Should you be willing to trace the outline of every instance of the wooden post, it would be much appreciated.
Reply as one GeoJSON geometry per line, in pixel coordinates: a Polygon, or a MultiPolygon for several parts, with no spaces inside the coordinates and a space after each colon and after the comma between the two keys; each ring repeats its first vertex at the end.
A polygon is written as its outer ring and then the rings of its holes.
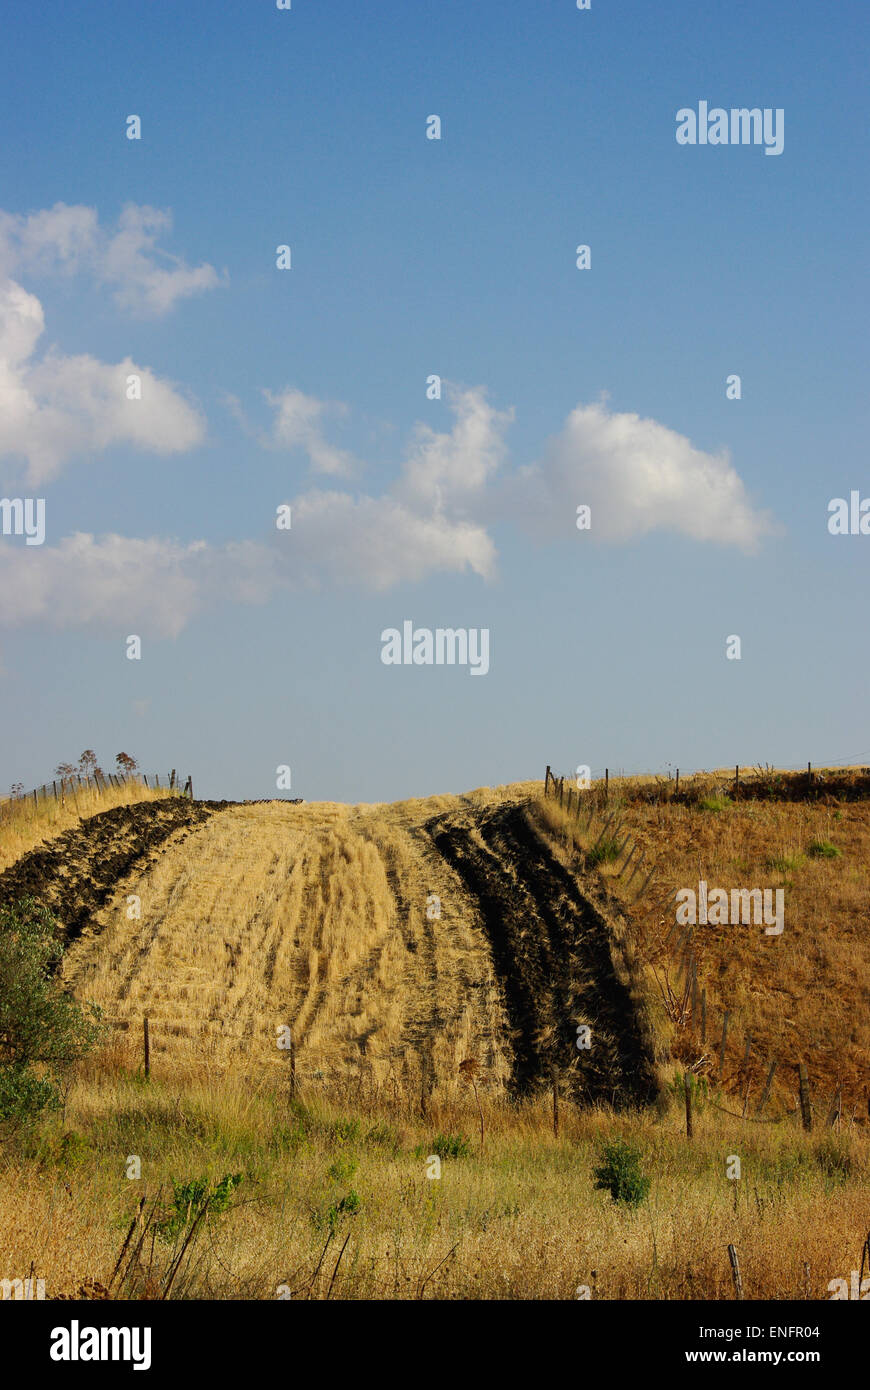
{"type": "Polygon", "coordinates": [[[609,769],[605,767],[605,803],[607,803],[609,795],[609,769]]]}
{"type": "Polygon", "coordinates": [[[745,1048],[743,1061],[741,1069],[742,1075],[746,1081],[746,1086],[744,1096],[742,1114],[743,1119],[746,1114],[751,1086],[751,1079],[749,1069],[749,1061],[752,1037],[750,1033],[746,1038],[745,1048]]]}
{"type": "Polygon", "coordinates": [[[777,1066],[777,1062],[775,1059],[771,1061],[767,1077],[761,1098],[756,1111],[756,1115],[760,1115],[769,1097],[773,1079],[777,1066]]]}
{"type": "Polygon", "coordinates": [[[743,1300],[743,1289],[738,1257],[736,1249],[733,1244],[729,1244],[727,1248],[731,1266],[732,1276],[735,1291],[735,1295],[738,1300],[743,1300]]]}
{"type": "Polygon", "coordinates": [[[799,1075],[800,1104],[803,1128],[807,1133],[812,1131],[812,1112],[809,1082],[806,1065],[801,1061],[798,1068],[799,1075]]]}
{"type": "Polygon", "coordinates": [[[692,1139],[693,1135],[691,1086],[692,1086],[690,1073],[686,1072],[684,1076],[685,1107],[686,1119],[686,1130],[687,1138],[692,1139]]]}
{"type": "Polygon", "coordinates": [[[150,1046],[149,1019],[147,1015],[143,1018],[144,1067],[145,1080],[150,1080],[150,1046]]]}
{"type": "Polygon", "coordinates": [[[143,778],[145,787],[148,788],[149,784],[148,783],[147,775],[143,773],[143,778]]]}
{"type": "Polygon", "coordinates": [[[38,808],[37,792],[34,788],[33,794],[34,804],[35,808],[38,808]]]}
{"type": "Polygon", "coordinates": [[[564,776],[559,779],[559,800],[560,808],[563,804],[564,788],[564,776]]]}
{"type": "Polygon", "coordinates": [[[676,770],[675,795],[679,795],[679,776],[680,778],[679,767],[676,770]]]}
{"type": "Polygon", "coordinates": [[[719,1075],[721,1081],[724,1071],[724,1064],[728,1024],[730,1015],[729,1011],[724,1011],[723,1023],[719,1055],[719,1075]]]}
{"type": "Polygon", "coordinates": [[[545,787],[544,792],[545,798],[548,794],[549,782],[551,774],[550,765],[547,765],[546,769],[545,778],[545,787]]]}
{"type": "Polygon", "coordinates": [[[176,785],[176,770],[173,768],[170,775],[170,789],[175,789],[176,785]]]}
{"type": "Polygon", "coordinates": [[[159,774],[155,774],[155,784],[158,789],[160,785],[159,780],[159,774]]]}
{"type": "Polygon", "coordinates": [[[569,783],[567,794],[567,812],[570,816],[571,809],[572,793],[572,789],[569,783]]]}
{"type": "Polygon", "coordinates": [[[835,1092],[831,1108],[828,1115],[828,1126],[832,1127],[840,1122],[842,1107],[842,1094],[841,1087],[838,1082],[835,1092]]]}
{"type": "Polygon", "coordinates": [[[57,788],[56,781],[52,782],[53,789],[54,799],[57,800],[57,788]]]}

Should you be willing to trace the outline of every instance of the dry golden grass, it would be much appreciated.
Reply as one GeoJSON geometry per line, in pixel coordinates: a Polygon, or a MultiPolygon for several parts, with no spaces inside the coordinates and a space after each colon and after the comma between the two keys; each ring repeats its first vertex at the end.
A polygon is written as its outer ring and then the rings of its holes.
{"type": "Polygon", "coordinates": [[[33,849],[79,824],[84,819],[122,805],[165,798],[173,794],[167,789],[151,789],[132,781],[117,787],[111,785],[100,791],[92,787],[76,787],[65,791],[63,801],[40,797],[35,805],[32,797],[0,802],[0,873],[33,849]]]}
{"type": "MultiPolygon", "coordinates": [[[[675,908],[654,907],[670,889],[697,888],[700,879],[712,887],[784,888],[784,931],[777,938],[753,926],[697,926],[694,936],[700,983],[708,992],[710,1056],[715,1056],[724,1009],[730,1010],[731,1066],[747,1034],[753,1038],[754,1091],[757,1096],[764,1061],[777,1057],[779,1069],[774,1088],[785,1104],[796,1105],[796,1063],[807,1062],[819,1108],[828,1106],[838,1083],[852,1109],[866,1118],[870,1069],[870,802],[835,803],[754,801],[727,804],[717,811],[665,802],[660,805],[634,804],[617,785],[607,812],[617,810],[625,829],[646,851],[646,865],[629,889],[612,865],[593,871],[627,920],[629,938],[640,957],[654,961],[675,920],[675,908]],[[842,852],[838,858],[813,858],[808,847],[826,840],[842,852]],[[658,866],[653,881],[641,902],[632,902],[651,864],[658,866]]],[[[566,862],[578,863],[578,852],[594,843],[603,828],[599,813],[586,835],[578,833],[576,821],[551,797],[540,805],[539,814],[559,844],[566,862]]],[[[698,1059],[704,1049],[686,1037],[682,1046],[670,1031],[668,1037],[684,1060],[698,1059]]],[[[648,971],[649,1000],[664,1028],[656,982],[648,971]]]]}
{"type": "MultiPolygon", "coordinates": [[[[389,807],[269,803],[228,808],[198,830],[193,840],[171,843],[142,872],[120,884],[113,900],[65,955],[64,976],[77,993],[96,1001],[129,1042],[129,1056],[138,1058],[142,1017],[149,1014],[155,1066],[169,1069],[202,1058],[227,1066],[241,1057],[278,1068],[287,1056],[278,1046],[280,1026],[291,1027],[301,1076],[357,1074],[360,1068],[416,1096],[451,1073],[462,1056],[480,1054],[492,1087],[500,1091],[510,1071],[503,1044],[505,1025],[488,943],[462,884],[417,828],[426,817],[463,803],[464,798],[436,798],[389,807]],[[441,917],[433,922],[426,916],[431,894],[441,899],[441,917]],[[130,918],[129,896],[141,901],[141,917],[130,918]]],[[[470,794],[470,805],[499,797],[488,791],[470,794]]]]}
{"type": "MultiPolygon", "coordinates": [[[[0,1277],[42,1276],[48,1297],[74,1294],[86,1280],[108,1286],[127,1227],[142,1195],[166,1205],[175,1181],[243,1173],[233,1210],[208,1222],[183,1267],[172,1297],[277,1298],[282,1285],[297,1298],[574,1299],[584,1284],[595,1299],[730,1299],[733,1295],[726,1245],[738,1246],[747,1298],[828,1299],[828,1283],[857,1269],[867,1228],[868,1135],[846,1125],[839,1133],[803,1136],[795,1125],[746,1127],[708,1111],[697,1116],[695,1140],[685,1140],[679,1107],[633,1118],[596,1111],[563,1111],[560,1138],[553,1138],[548,1099],[513,1107],[483,1097],[486,1143],[480,1151],[476,1107],[465,1086],[436,1104],[425,1122],[385,1086],[340,1097],[310,1082],[295,1103],[265,1075],[193,1073],[145,1086],[104,1063],[84,1069],[67,1102],[65,1139],[55,1130],[29,1158],[7,1159],[0,1168],[0,1277]],[[637,1146],[652,1183],[649,1200],[633,1214],[593,1185],[602,1143],[620,1136],[637,1146]],[[438,1133],[466,1136],[467,1156],[442,1159],[440,1178],[426,1177],[438,1133]],[[736,1153],[742,1160],[740,1181],[726,1177],[726,1159],[736,1153]],[[343,1216],[335,1207],[355,1192],[357,1213],[343,1216]],[[141,1159],[141,1178],[126,1177],[132,1155],[141,1159]]],[[[170,1248],[157,1241],[153,1261],[146,1246],[141,1256],[140,1287],[150,1264],[154,1289],[169,1265],[170,1248]]]]}
{"type": "MultiPolygon", "coordinates": [[[[540,782],[384,805],[266,803],[231,807],[151,854],[66,952],[63,975],[81,997],[100,1002],[115,1027],[110,1046],[78,1070],[63,1114],[24,1150],[7,1150],[0,1163],[0,1277],[45,1277],[49,1296],[108,1282],[140,1195],[165,1206],[174,1181],[244,1173],[233,1209],[204,1226],[172,1290],[172,1297],[275,1298],[283,1285],[297,1298],[575,1298],[581,1285],[597,1298],[732,1298],[727,1244],[737,1245],[748,1297],[827,1299],[829,1282],[856,1270],[869,1223],[870,1128],[856,1112],[870,1059],[868,889],[870,810],[866,804],[747,802],[720,809],[624,802],[623,821],[658,866],[652,892],[697,885],[786,887],[785,931],[779,939],[746,927],[697,930],[698,955],[716,1040],[721,1007],[732,1010],[732,1048],[751,1030],[760,1056],[778,1055],[783,1064],[769,1108],[771,1119],[794,1107],[788,1061],[807,1060],[820,1108],[838,1079],[846,1101],[840,1126],[803,1135],[795,1115],[770,1123],[741,1122],[699,1097],[693,1142],[685,1139],[682,1106],[666,1088],[660,1108],[629,1115],[563,1104],[557,1139],[548,1094],[509,1103],[510,1041],[503,999],[477,903],[423,828],[435,817],[450,815],[473,828],[473,813],[538,797],[540,782]],[[652,1184],[649,1202],[632,1214],[593,1186],[602,1143],[618,1137],[636,1144],[652,1184]],[[467,1139],[467,1156],[443,1159],[440,1179],[426,1176],[439,1134],[467,1139]],[[279,1026],[288,1024],[296,1041],[296,1099],[290,1097],[290,1057],[277,1047],[279,1026]],[[151,1019],[152,1082],[139,1079],[143,1015],[151,1019]],[[843,852],[838,859],[798,858],[814,840],[830,840],[843,852]],[[744,1166],[739,1183],[726,1177],[726,1163],[736,1153],[744,1166]],[[467,1057],[477,1062],[474,1093],[459,1068],[467,1057]],[[125,1176],[131,1155],[141,1157],[141,1179],[125,1176]],[[441,918],[426,917],[433,894],[441,900],[441,918]],[[141,917],[127,915],[133,895],[141,901],[141,917]],[[356,1215],[337,1209],[355,1193],[356,1215]]],[[[698,1061],[695,1035],[675,1031],[665,1017],[652,968],[674,915],[631,902],[623,881],[606,865],[583,879],[608,910],[613,962],[655,1027],[662,1083],[679,1080],[667,1048],[684,1064],[698,1061]]],[[[537,800],[532,813],[563,863],[577,869],[601,822],[585,838],[557,802],[537,800]]],[[[158,1243],[126,1292],[165,1275],[171,1251],[158,1243]]]]}

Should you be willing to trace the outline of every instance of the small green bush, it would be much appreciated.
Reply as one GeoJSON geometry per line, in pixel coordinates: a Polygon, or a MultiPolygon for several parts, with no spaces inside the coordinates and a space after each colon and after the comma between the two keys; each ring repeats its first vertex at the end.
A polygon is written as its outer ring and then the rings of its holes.
{"type": "Polygon", "coordinates": [[[65,987],[55,970],[64,950],[60,926],[46,907],[32,898],[23,898],[17,904],[0,906],[0,1130],[8,1132],[33,1125],[40,1117],[59,1107],[61,1082],[71,1063],[87,1054],[104,1035],[98,1007],[79,1003],[65,987]]]}
{"type": "Polygon", "coordinates": [[[731,799],[727,796],[706,796],[700,799],[698,805],[701,810],[714,813],[718,813],[724,810],[732,804],[731,799]]]}
{"type": "Polygon", "coordinates": [[[641,1151],[624,1141],[618,1140],[604,1145],[601,1164],[594,1172],[596,1188],[609,1191],[613,1201],[635,1208],[646,1201],[652,1180],[641,1172],[641,1151]]]}
{"type": "Polygon", "coordinates": [[[418,1145],[413,1151],[416,1158],[428,1158],[432,1153],[442,1159],[467,1157],[471,1152],[470,1140],[465,1135],[444,1135],[439,1133],[428,1143],[418,1145]]]}
{"type": "Polygon", "coordinates": [[[587,863],[591,868],[603,863],[613,862],[618,858],[621,851],[621,844],[616,838],[606,837],[586,853],[587,863]]]}
{"type": "Polygon", "coordinates": [[[327,1229],[334,1235],[343,1217],[356,1215],[361,1211],[362,1207],[361,1199],[355,1190],[351,1191],[340,1199],[332,1202],[324,1209],[319,1209],[312,1212],[312,1222],[317,1232],[327,1229]]]}
{"type": "Polygon", "coordinates": [[[832,859],[841,856],[842,851],[827,840],[821,841],[813,841],[808,848],[808,854],[814,858],[821,858],[832,859]]]}
{"type": "Polygon", "coordinates": [[[766,862],[768,869],[784,875],[796,871],[805,864],[805,856],[799,852],[793,852],[771,857],[766,862]]]}
{"type": "Polygon", "coordinates": [[[225,1212],[229,1206],[233,1192],[243,1179],[242,1173],[225,1174],[212,1188],[206,1176],[183,1183],[173,1182],[174,1195],[171,1210],[163,1219],[155,1222],[155,1229],[164,1240],[171,1241],[193,1224],[206,1209],[210,1215],[225,1212]]]}
{"type": "Polygon", "coordinates": [[[357,1162],[349,1155],[339,1155],[328,1169],[328,1175],[334,1182],[344,1183],[350,1180],[354,1175],[358,1166],[357,1162]]]}

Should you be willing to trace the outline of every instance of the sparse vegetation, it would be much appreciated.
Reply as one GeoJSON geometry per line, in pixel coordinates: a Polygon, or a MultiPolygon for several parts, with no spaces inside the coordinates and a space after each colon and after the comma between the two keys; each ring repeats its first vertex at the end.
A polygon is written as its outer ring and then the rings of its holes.
{"type": "MultiPolygon", "coordinates": [[[[49,1108],[4,1148],[0,1174],[2,1262],[48,1277],[49,1296],[91,1288],[92,1296],[272,1298],[283,1284],[298,1298],[565,1298],[592,1281],[598,1298],[732,1298],[726,1245],[737,1243],[748,1297],[826,1298],[829,1279],[854,1266],[865,1227],[870,1138],[865,1091],[870,1032],[860,993],[869,974],[870,803],[729,798],[721,775],[673,800],[643,801],[611,782],[612,847],[630,832],[648,856],[631,889],[609,852],[589,860],[603,821],[588,827],[531,784],[390,806],[236,805],[173,831],[83,914],[84,929],[64,953],[58,983],[99,1004],[114,1027],[109,1043],[68,1070],[63,1111],[49,1108]],[[769,884],[772,873],[787,878],[785,933],[775,940],[744,926],[695,933],[709,1020],[706,1047],[657,1001],[652,969],[674,920],[663,895],[702,878],[729,887],[769,884]],[[751,1032],[757,1057],[781,1059],[761,1124],[753,1114],[767,1071],[741,1072],[744,1038],[751,1032]],[[809,1060],[816,1131],[803,1134],[796,1100],[796,1063],[809,1060]],[[643,1066],[654,1062],[660,1084],[655,1106],[624,1109],[643,1066]],[[595,998],[595,1050],[577,1053],[573,1022],[595,998]],[[141,1018],[151,1021],[151,1084],[141,1081],[141,1018]],[[685,1140],[683,1072],[693,1075],[694,1138],[685,1140]],[[837,1005],[820,1040],[817,1005],[821,985],[837,1005]],[[732,1017],[724,1073],[717,1066],[722,1008],[732,1017]],[[275,1044],[275,1023],[292,1028],[295,1067],[275,1044]],[[741,1153],[743,1179],[728,1182],[722,1155],[741,1153]],[[841,1119],[824,1125],[834,1087],[842,1087],[841,1119]],[[141,1156],[141,1179],[121,1182],[128,1155],[141,1156]],[[551,1075],[559,1075],[561,1108],[556,1135],[551,1075]],[[651,890],[636,903],[637,886],[655,864],[651,890]],[[599,913],[575,896],[579,878],[599,913]],[[430,1155],[447,1161],[441,1178],[431,1173],[430,1155]],[[752,1107],[740,1120],[748,1082],[752,1107]]],[[[94,841],[95,860],[110,864],[131,827],[122,825],[118,841],[94,841]]],[[[88,877],[77,863],[67,886],[88,877]]]]}
{"type": "Polygon", "coordinates": [[[840,857],[842,853],[840,849],[827,840],[815,840],[809,845],[807,853],[814,858],[834,859],[840,857]]]}

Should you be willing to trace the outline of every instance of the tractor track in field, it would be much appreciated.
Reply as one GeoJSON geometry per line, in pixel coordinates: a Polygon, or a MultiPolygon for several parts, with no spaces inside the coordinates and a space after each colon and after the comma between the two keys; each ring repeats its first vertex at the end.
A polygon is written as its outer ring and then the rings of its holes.
{"type": "Polygon", "coordinates": [[[658,1091],[655,1067],[632,993],[614,963],[614,930],[578,880],[558,859],[522,801],[483,805],[464,800],[440,812],[381,820],[354,812],[336,839],[335,823],[310,810],[303,829],[279,806],[248,812],[240,803],[166,799],[118,807],[90,818],[24,856],[0,876],[0,906],[30,895],[57,917],[82,979],[102,979],[110,1010],[121,1020],[159,1004],[168,1019],[182,1018],[191,1037],[237,1031],[241,1050],[253,1048],[273,1012],[291,1018],[297,1048],[336,1058],[342,1035],[356,1061],[387,1018],[392,1020],[392,1057],[412,1056],[424,1075],[452,1075],[461,1056],[479,1052],[517,1097],[549,1084],[554,1067],[573,1101],[627,1108],[648,1104],[658,1091]],[[112,901],[119,891],[146,893],[150,903],[141,923],[131,923],[112,901]],[[337,873],[347,871],[358,902],[340,931],[341,892],[337,873]],[[578,1023],[591,1025],[591,1048],[580,1051],[576,1044],[578,1023]],[[426,905],[435,890],[442,908],[430,919],[426,905]],[[335,939],[348,963],[335,968],[335,939]],[[389,906],[376,896],[382,883],[389,906]]]}
{"type": "Polygon", "coordinates": [[[552,1067],[569,1072],[572,1092],[578,1101],[636,1107],[650,1102],[657,1091],[655,1071],[628,988],[618,978],[611,956],[608,925],[597,908],[584,894],[576,878],[561,865],[531,825],[524,808],[516,805],[482,813],[438,816],[426,825],[435,847],[460,876],[478,906],[503,990],[514,1043],[513,1083],[518,1093],[549,1079],[552,1067]],[[577,1024],[583,1022],[592,1025],[591,1048],[577,1050],[577,1024]]]}
{"type": "Polygon", "coordinates": [[[63,928],[67,943],[77,939],[93,913],[103,907],[124,877],[165,846],[170,837],[185,838],[217,812],[234,803],[191,801],[179,797],[156,801],[145,801],[117,807],[82,820],[80,824],[24,855],[0,875],[0,905],[8,906],[25,897],[32,897],[50,909],[63,928]]]}

